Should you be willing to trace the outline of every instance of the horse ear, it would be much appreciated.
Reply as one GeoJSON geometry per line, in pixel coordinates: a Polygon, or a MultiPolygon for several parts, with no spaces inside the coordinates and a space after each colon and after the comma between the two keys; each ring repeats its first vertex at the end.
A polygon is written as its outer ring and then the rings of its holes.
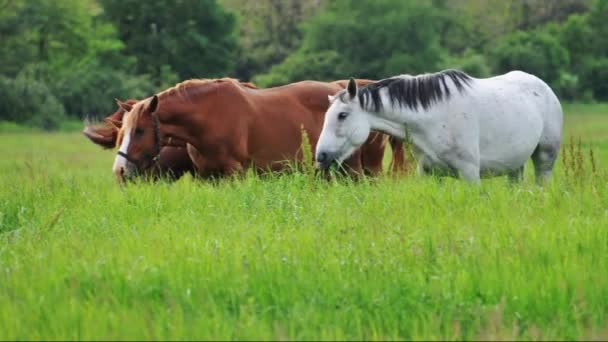
{"type": "Polygon", "coordinates": [[[150,101],[149,108],[148,108],[150,113],[155,113],[158,108],[158,96],[156,95],[154,95],[150,101]]]}
{"type": "Polygon", "coordinates": [[[351,99],[355,98],[357,94],[358,88],[357,90],[357,85],[354,79],[354,78],[351,77],[348,84],[347,89],[349,95],[351,99]]]}
{"type": "Polygon", "coordinates": [[[111,118],[107,118],[103,120],[108,123],[115,128],[119,130],[122,126],[122,121],[116,120],[111,118]]]}
{"type": "Polygon", "coordinates": [[[116,102],[119,107],[126,112],[130,112],[132,108],[132,105],[129,104],[121,101],[119,99],[115,99],[116,102]]]}

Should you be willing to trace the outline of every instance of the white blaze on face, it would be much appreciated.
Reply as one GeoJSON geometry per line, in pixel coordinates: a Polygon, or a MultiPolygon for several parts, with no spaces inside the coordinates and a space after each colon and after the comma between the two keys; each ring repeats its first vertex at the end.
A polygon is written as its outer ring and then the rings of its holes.
{"type": "MultiPolygon", "coordinates": [[[[115,161],[113,167],[113,172],[118,178],[122,178],[127,169],[127,161],[124,157],[120,155],[116,155],[115,161]]],[[[129,144],[130,140],[130,128],[126,128],[124,133],[122,142],[120,146],[119,151],[127,154],[129,144]]]]}

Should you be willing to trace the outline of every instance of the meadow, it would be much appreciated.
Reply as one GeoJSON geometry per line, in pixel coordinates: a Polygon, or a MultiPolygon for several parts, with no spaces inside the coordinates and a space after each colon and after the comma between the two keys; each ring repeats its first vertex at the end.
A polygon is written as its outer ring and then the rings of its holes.
{"type": "Polygon", "coordinates": [[[139,182],[120,188],[110,172],[114,154],[90,143],[78,132],[56,133],[0,131],[0,272],[0,340],[99,339],[316,339],[593,339],[608,340],[608,105],[567,105],[564,142],[574,141],[574,146],[566,146],[566,159],[559,158],[552,183],[538,188],[529,167],[523,184],[510,184],[505,178],[485,179],[479,187],[456,180],[430,177],[384,177],[357,182],[315,180],[305,173],[263,178],[250,174],[240,179],[211,184],[184,178],[172,184],[139,182]]]}

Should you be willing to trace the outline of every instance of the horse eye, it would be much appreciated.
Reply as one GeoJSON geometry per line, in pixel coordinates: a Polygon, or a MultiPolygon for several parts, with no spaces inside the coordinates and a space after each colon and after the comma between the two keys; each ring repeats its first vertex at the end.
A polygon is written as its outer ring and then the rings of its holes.
{"type": "Polygon", "coordinates": [[[344,112],[340,112],[338,115],[338,120],[341,121],[345,120],[346,118],[349,114],[350,113],[344,112]]]}
{"type": "Polygon", "coordinates": [[[136,136],[140,136],[143,135],[144,131],[144,129],[142,128],[136,128],[135,130],[135,134],[136,136]]]}

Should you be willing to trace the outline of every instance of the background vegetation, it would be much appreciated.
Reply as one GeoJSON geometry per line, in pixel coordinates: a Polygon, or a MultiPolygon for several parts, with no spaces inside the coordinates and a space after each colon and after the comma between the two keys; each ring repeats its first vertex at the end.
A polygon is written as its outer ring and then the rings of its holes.
{"type": "Polygon", "coordinates": [[[62,120],[104,115],[114,108],[113,98],[142,98],[185,79],[230,76],[253,81],[265,87],[306,79],[331,80],[350,76],[378,79],[397,74],[431,72],[446,68],[459,68],[479,77],[520,69],[536,74],[547,81],[563,99],[583,101],[608,100],[608,86],[608,0],[503,1],[497,0],[413,0],[409,1],[379,0],[160,0],[149,2],[130,0],[0,0],[0,120],[32,125],[48,129],[57,128],[62,120]]]}

